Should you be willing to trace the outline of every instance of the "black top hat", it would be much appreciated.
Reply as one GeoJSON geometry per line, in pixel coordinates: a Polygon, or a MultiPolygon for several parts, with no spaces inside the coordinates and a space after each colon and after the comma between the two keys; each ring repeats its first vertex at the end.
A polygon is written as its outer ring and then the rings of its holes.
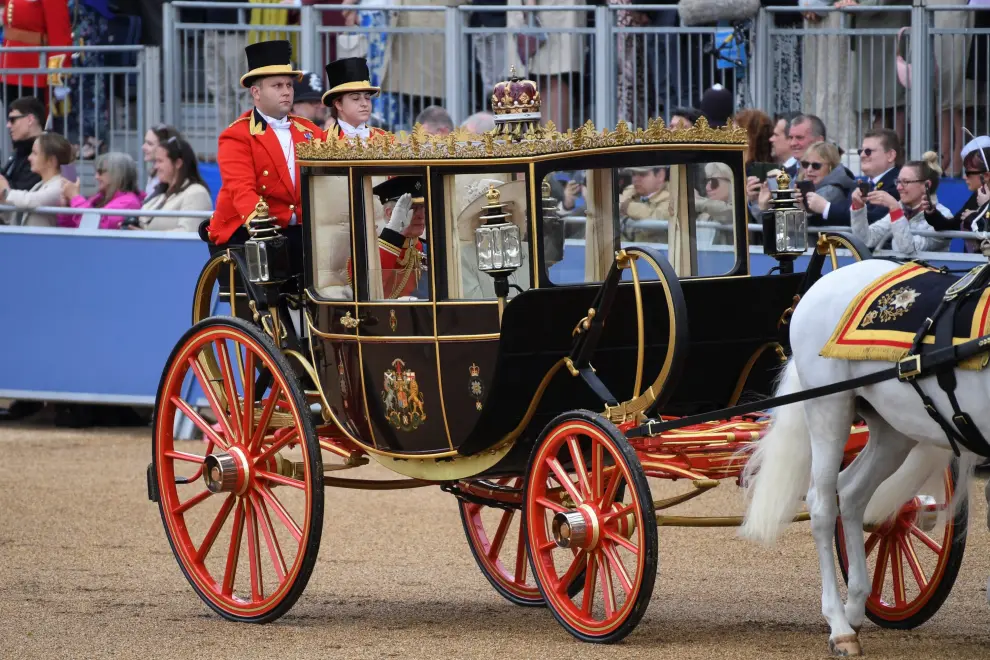
{"type": "Polygon", "coordinates": [[[249,88],[255,79],[268,76],[281,75],[294,76],[297,80],[301,80],[303,72],[293,68],[291,63],[292,51],[290,42],[286,40],[275,40],[250,44],[244,49],[248,61],[249,71],[240,78],[241,87],[249,88]]]}
{"type": "Polygon", "coordinates": [[[425,187],[422,176],[395,176],[377,185],[373,188],[373,192],[383,204],[389,201],[396,200],[404,194],[408,193],[412,196],[411,203],[424,203],[425,199],[424,197],[425,187]]]}
{"type": "Polygon", "coordinates": [[[322,77],[317,73],[303,72],[300,80],[294,83],[294,102],[320,101],[324,92],[322,81],[322,77]]]}
{"type": "Polygon", "coordinates": [[[326,66],[327,79],[330,88],[323,96],[323,103],[328,106],[332,106],[333,100],[338,95],[354,92],[369,92],[376,96],[381,89],[370,84],[370,72],[367,62],[364,58],[354,57],[335,60],[326,66]]]}

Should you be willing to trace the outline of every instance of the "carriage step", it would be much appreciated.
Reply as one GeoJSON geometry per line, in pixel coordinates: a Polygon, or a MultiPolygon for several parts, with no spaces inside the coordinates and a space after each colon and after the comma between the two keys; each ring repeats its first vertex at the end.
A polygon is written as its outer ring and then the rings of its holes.
{"type": "Polygon", "coordinates": [[[153,469],[153,464],[149,464],[147,468],[147,478],[148,496],[149,500],[155,503],[159,503],[159,493],[156,478],[155,480],[153,469]]]}

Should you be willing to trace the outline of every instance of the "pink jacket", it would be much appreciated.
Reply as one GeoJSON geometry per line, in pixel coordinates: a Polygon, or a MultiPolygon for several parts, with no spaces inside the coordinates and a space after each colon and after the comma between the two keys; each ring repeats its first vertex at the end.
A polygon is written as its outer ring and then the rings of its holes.
{"type": "MultiPolygon", "coordinates": [[[[142,209],[142,199],[138,194],[131,192],[119,192],[100,208],[109,209],[142,209]]],[[[96,208],[103,196],[99,193],[88,199],[78,194],[71,200],[70,205],[74,208],[96,208]]],[[[119,229],[124,220],[123,216],[102,215],[100,218],[99,229],[119,229]]],[[[59,215],[57,224],[59,227],[78,228],[81,221],[81,215],[59,215]]]]}

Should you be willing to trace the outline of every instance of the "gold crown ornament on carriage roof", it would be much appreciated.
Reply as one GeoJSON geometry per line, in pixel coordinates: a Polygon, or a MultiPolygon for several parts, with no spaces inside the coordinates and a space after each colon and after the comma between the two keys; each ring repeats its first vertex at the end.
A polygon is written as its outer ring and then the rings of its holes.
{"type": "Polygon", "coordinates": [[[516,73],[515,67],[511,66],[508,80],[495,83],[491,100],[491,107],[496,125],[496,131],[503,134],[519,134],[537,129],[541,118],[542,99],[536,83],[531,80],[520,78],[516,73]]]}

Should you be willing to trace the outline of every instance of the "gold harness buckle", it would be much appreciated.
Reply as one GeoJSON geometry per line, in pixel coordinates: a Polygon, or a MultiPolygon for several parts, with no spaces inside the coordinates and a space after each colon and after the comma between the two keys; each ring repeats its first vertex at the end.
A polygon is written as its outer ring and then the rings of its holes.
{"type": "Polygon", "coordinates": [[[917,354],[905,357],[897,362],[897,373],[898,379],[904,381],[912,379],[921,373],[921,356],[917,354]]]}

